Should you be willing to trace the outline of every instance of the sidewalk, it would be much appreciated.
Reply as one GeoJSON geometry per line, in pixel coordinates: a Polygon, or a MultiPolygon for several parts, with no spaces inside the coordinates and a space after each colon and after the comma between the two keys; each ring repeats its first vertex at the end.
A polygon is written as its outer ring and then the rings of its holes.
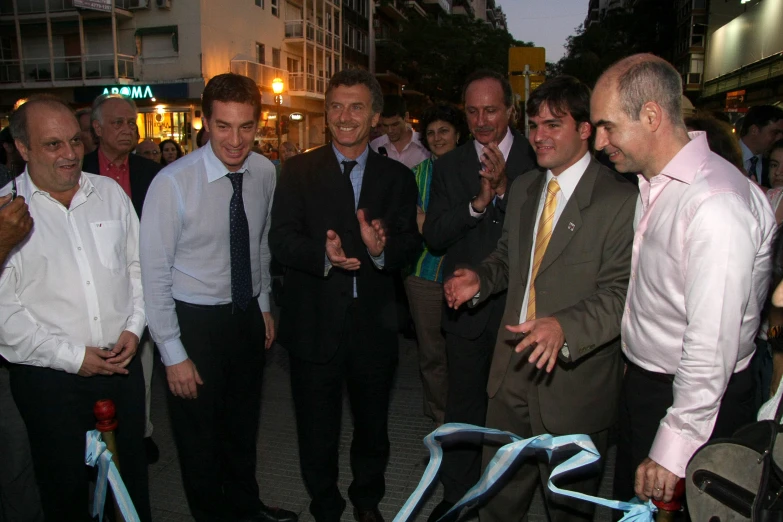
{"type": "MultiPolygon", "coordinates": [[[[300,477],[296,436],[296,427],[291,396],[287,352],[276,344],[268,354],[264,377],[260,431],[257,449],[257,475],[262,499],[267,505],[283,507],[299,513],[301,522],[313,522],[308,509],[309,498],[300,477]]],[[[390,411],[391,456],[386,475],[387,491],[380,508],[387,522],[391,522],[418,483],[426,466],[428,454],[421,441],[433,428],[431,421],[422,415],[422,394],[417,362],[415,342],[400,338],[400,361],[390,411]]],[[[179,467],[167,412],[165,374],[163,367],[158,362],[153,379],[152,420],[154,427],[154,439],[160,448],[161,458],[157,464],[150,466],[150,489],[153,520],[157,522],[192,522],[183,491],[179,467]]],[[[351,477],[348,458],[352,428],[349,409],[346,402],[344,409],[340,453],[340,488],[346,498],[351,477]]],[[[614,449],[611,449],[601,493],[607,497],[611,491],[611,477],[614,466],[614,449]]],[[[528,518],[529,522],[546,522],[545,509],[537,496],[528,518]]],[[[419,514],[418,520],[424,520],[441,496],[440,490],[435,490],[428,503],[419,514]]],[[[595,515],[597,521],[609,521],[608,511],[602,510],[595,515]]],[[[342,519],[346,522],[353,521],[350,501],[342,519]]]]}

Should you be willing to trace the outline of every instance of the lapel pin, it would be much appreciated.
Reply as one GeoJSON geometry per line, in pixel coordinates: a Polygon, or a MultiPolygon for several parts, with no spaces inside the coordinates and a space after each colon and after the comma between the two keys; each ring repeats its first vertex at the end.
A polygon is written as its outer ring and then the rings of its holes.
{"type": "Polygon", "coordinates": [[[568,230],[573,232],[575,228],[575,224],[573,222],[569,222],[568,226],[568,230]]]}

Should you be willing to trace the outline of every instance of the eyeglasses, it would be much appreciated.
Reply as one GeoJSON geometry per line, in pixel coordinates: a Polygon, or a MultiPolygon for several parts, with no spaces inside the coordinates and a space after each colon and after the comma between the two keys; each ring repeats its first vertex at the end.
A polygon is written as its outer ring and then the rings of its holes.
{"type": "Polygon", "coordinates": [[[116,130],[120,130],[123,126],[127,125],[131,130],[137,129],[136,119],[129,119],[117,118],[109,121],[109,125],[116,130]]]}
{"type": "Polygon", "coordinates": [[[156,156],[160,155],[160,151],[156,149],[152,149],[141,153],[142,155],[149,156],[149,155],[156,156]]]}

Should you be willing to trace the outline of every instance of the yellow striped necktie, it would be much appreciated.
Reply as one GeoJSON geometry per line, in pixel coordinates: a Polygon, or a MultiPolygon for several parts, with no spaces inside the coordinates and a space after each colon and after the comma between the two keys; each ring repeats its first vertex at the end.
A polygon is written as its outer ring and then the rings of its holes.
{"type": "Polygon", "coordinates": [[[533,265],[529,282],[530,289],[529,294],[526,320],[529,321],[536,318],[536,309],[535,281],[537,274],[553,232],[553,226],[555,213],[557,205],[557,195],[560,190],[560,186],[554,177],[547,185],[547,194],[543,211],[540,217],[539,221],[533,260],[533,265]]]}

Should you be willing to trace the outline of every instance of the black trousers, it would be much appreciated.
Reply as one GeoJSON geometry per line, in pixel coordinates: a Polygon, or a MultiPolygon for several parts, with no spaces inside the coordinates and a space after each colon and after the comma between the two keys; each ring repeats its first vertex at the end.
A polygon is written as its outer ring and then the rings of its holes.
{"type": "MultiPolygon", "coordinates": [[[[448,392],[445,415],[445,423],[465,423],[481,426],[486,424],[488,398],[486,390],[489,372],[498,328],[488,328],[477,339],[471,340],[446,332],[446,347],[448,363],[448,392]]],[[[455,503],[478,481],[481,473],[482,446],[466,443],[462,443],[449,446],[445,445],[440,477],[444,488],[444,500],[455,503]]]]}
{"type": "Polygon", "coordinates": [[[302,476],[311,498],[310,511],[317,522],[339,521],[346,504],[338,489],[338,454],[342,418],[343,386],[347,387],[354,428],[350,452],[350,458],[353,480],[347,493],[355,508],[361,511],[371,510],[379,504],[385,493],[385,471],[389,457],[388,416],[390,392],[398,359],[397,332],[382,329],[377,318],[373,317],[355,300],[347,312],[341,341],[334,357],[323,365],[291,356],[291,382],[297,422],[297,428],[302,476]]]}
{"type": "Polygon", "coordinates": [[[183,484],[191,513],[197,522],[218,521],[227,516],[244,516],[257,512],[262,505],[256,478],[256,447],[259,423],[262,374],[265,358],[265,325],[257,302],[254,298],[245,312],[231,305],[209,306],[192,305],[177,301],[176,310],[181,332],[181,339],[204,384],[199,386],[197,399],[176,398],[169,390],[168,399],[174,437],[180,461],[183,484]]]}
{"type": "Polygon", "coordinates": [[[11,392],[27,427],[34,468],[46,521],[59,521],[78,522],[91,520],[88,513],[88,480],[95,472],[85,465],[85,433],[95,428],[96,420],[93,413],[94,402],[103,399],[110,399],[115,402],[118,427],[115,432],[122,477],[136,509],[142,521],[151,521],[147,468],[143,442],[145,415],[145,389],[140,359],[136,355],[128,365],[129,375],[83,377],[48,368],[19,365],[11,365],[11,392]]]}
{"type": "MultiPolygon", "coordinates": [[[[673,403],[673,376],[650,372],[628,362],[628,367],[624,378],[620,401],[619,428],[614,484],[614,498],[625,501],[634,497],[634,482],[636,469],[648,455],[661,421],[673,403]]],[[[733,375],[729,382],[721,403],[717,419],[710,439],[730,436],[739,428],[754,421],[756,413],[754,407],[755,387],[754,376],[749,368],[733,375]]]]}

